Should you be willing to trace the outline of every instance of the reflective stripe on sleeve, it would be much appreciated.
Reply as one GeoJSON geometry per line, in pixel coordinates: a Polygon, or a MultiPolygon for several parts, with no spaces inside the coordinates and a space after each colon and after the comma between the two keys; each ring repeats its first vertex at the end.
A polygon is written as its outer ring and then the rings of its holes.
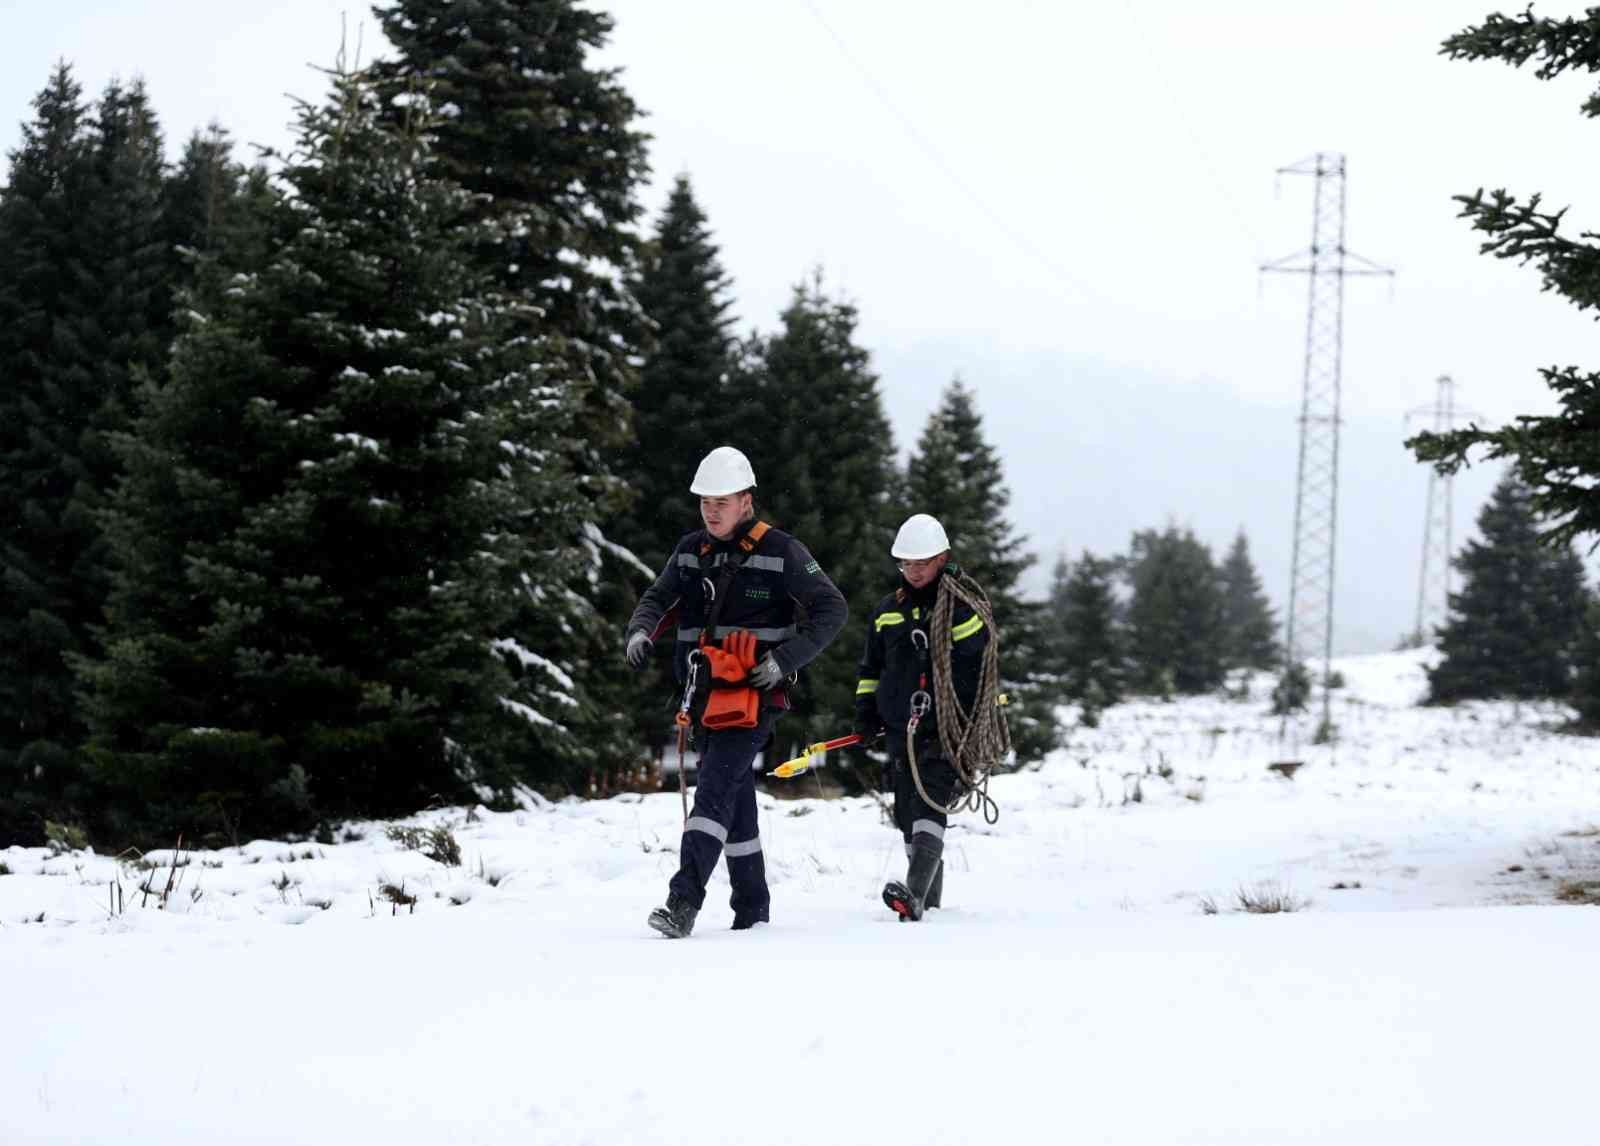
{"type": "Polygon", "coordinates": [[[985,626],[982,618],[975,614],[967,620],[952,627],[952,639],[957,641],[967,638],[981,630],[985,626]]]}
{"type": "Polygon", "coordinates": [[[901,612],[887,612],[879,615],[875,620],[875,626],[876,630],[880,631],[887,626],[904,623],[906,618],[901,612]]]}
{"type": "Polygon", "coordinates": [[[762,851],[760,839],[757,837],[747,841],[725,844],[724,855],[729,858],[738,858],[757,854],[762,851]]]}
{"type": "Polygon", "coordinates": [[[855,695],[860,696],[874,694],[877,690],[880,682],[876,679],[861,679],[858,683],[855,695]]]}
{"type": "Polygon", "coordinates": [[[692,817],[685,823],[685,832],[698,831],[713,837],[721,844],[726,844],[728,830],[714,820],[704,817],[692,817]]]}

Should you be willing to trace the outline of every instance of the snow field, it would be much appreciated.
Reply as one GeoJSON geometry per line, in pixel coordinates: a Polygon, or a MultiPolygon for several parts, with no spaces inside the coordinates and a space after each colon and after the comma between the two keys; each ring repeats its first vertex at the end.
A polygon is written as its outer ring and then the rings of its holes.
{"type": "Polygon", "coordinates": [[[0,849],[0,1011],[11,1034],[0,1057],[0,1143],[803,1143],[952,1142],[1449,1144],[1596,1141],[1586,1050],[1600,1007],[1593,971],[1600,912],[1555,904],[1558,889],[1600,874],[1600,745],[1553,732],[1565,711],[1494,704],[1418,709],[1424,653],[1341,661],[1337,748],[1307,746],[1310,718],[1281,743],[1258,680],[1253,702],[1205,698],[1118,706],[1040,767],[993,780],[999,823],[963,815],[948,833],[946,908],[918,926],[897,924],[877,899],[882,882],[903,871],[902,847],[875,801],[762,795],[762,832],[774,897],[772,926],[733,934],[720,872],[690,941],[662,941],[643,926],[674,868],[681,813],[677,793],[529,805],[513,813],[443,809],[406,822],[453,831],[464,862],[449,868],[390,839],[381,824],[349,824],[340,843],[261,841],[210,853],[151,853],[149,870],[85,852],[0,849]],[[1239,891],[1307,903],[1292,915],[1237,912],[1239,891]],[[1290,781],[1266,769],[1291,755],[1305,764],[1290,781]],[[386,901],[385,884],[418,897],[413,909],[386,901]]]}

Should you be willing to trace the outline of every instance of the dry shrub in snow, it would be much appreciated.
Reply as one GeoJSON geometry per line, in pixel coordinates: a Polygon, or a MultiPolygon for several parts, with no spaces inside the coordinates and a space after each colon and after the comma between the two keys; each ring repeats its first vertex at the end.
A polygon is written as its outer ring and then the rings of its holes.
{"type": "Polygon", "coordinates": [[[1239,910],[1253,914],[1272,914],[1294,912],[1309,906],[1310,900],[1297,896],[1284,886],[1272,881],[1265,881],[1252,888],[1240,886],[1234,894],[1239,910]]]}
{"type": "Polygon", "coordinates": [[[460,866],[462,861],[460,847],[451,830],[443,825],[427,828],[398,825],[391,825],[386,828],[387,837],[407,850],[420,851],[429,858],[446,866],[460,866]]]}
{"type": "Polygon", "coordinates": [[[1585,905],[1600,905],[1600,880],[1564,880],[1557,887],[1555,897],[1559,902],[1585,905]]]}

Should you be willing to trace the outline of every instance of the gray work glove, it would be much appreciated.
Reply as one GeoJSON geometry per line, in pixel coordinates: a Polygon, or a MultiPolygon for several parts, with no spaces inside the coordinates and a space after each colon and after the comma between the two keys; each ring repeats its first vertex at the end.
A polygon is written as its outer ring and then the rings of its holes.
{"type": "Polygon", "coordinates": [[[653,648],[653,643],[647,633],[642,630],[633,630],[629,635],[627,640],[625,656],[628,665],[636,671],[641,670],[647,665],[653,648]]]}
{"type": "Polygon", "coordinates": [[[770,690],[782,682],[787,675],[775,659],[772,653],[768,652],[762,659],[748,674],[747,681],[749,685],[762,690],[770,690]]]}

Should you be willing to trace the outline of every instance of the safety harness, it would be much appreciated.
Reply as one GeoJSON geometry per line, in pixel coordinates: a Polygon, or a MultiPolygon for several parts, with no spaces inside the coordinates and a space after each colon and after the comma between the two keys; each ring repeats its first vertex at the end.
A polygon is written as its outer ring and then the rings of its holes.
{"type": "Polygon", "coordinates": [[[753,727],[758,723],[760,698],[756,690],[743,682],[744,675],[754,666],[755,635],[741,631],[727,635],[720,650],[713,645],[715,630],[729,597],[733,579],[746,558],[754,552],[771,527],[766,522],[757,520],[739,537],[735,551],[728,554],[714,583],[705,564],[715,548],[710,540],[701,543],[699,557],[702,584],[709,606],[698,644],[687,656],[684,690],[676,715],[679,784],[685,819],[689,818],[684,758],[702,688],[709,694],[700,720],[708,729],[753,727]]]}

